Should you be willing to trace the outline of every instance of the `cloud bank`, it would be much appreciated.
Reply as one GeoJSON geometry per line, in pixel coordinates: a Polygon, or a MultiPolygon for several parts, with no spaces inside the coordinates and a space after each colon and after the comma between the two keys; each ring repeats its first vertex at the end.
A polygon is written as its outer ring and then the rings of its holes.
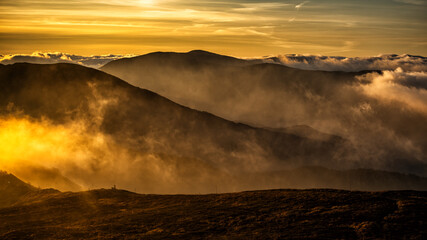
{"type": "MultiPolygon", "coordinates": [[[[285,55],[279,55],[271,57],[266,57],[261,60],[268,63],[282,64],[289,67],[307,70],[339,71],[352,72],[356,72],[368,70],[394,70],[398,68],[404,71],[427,72],[427,57],[404,54],[402,55],[392,54],[387,54],[371,57],[354,57],[311,55],[287,54],[285,55]]],[[[99,68],[111,61],[123,58],[135,57],[137,55],[131,54],[118,54],[96,55],[86,56],[57,52],[35,52],[31,54],[18,54],[0,55],[0,63],[6,65],[20,62],[24,62],[40,64],[67,63],[72,63],[94,68],[99,68]]]]}
{"type": "Polygon", "coordinates": [[[388,54],[371,57],[355,57],[353,58],[349,57],[333,56],[311,55],[287,54],[289,55],[280,55],[273,57],[268,57],[263,60],[266,62],[282,64],[290,67],[308,70],[342,71],[349,72],[355,72],[367,70],[394,70],[400,67],[403,71],[427,71],[427,57],[419,56],[404,54],[405,55],[388,54]]]}
{"type": "Polygon", "coordinates": [[[110,54],[106,55],[98,55],[84,56],[72,54],[57,52],[35,52],[31,54],[20,54],[0,55],[0,63],[5,65],[14,63],[23,62],[41,64],[66,63],[72,63],[82,65],[88,67],[94,68],[98,68],[109,62],[113,60],[129,57],[135,56],[131,54],[123,55],[110,54]]]}
{"type": "Polygon", "coordinates": [[[362,86],[363,89],[367,95],[383,100],[389,100],[403,103],[407,106],[422,112],[427,113],[427,72],[403,72],[401,68],[399,68],[394,71],[383,71],[381,74],[375,73],[368,74],[358,77],[359,80],[368,82],[370,83],[362,86]]]}

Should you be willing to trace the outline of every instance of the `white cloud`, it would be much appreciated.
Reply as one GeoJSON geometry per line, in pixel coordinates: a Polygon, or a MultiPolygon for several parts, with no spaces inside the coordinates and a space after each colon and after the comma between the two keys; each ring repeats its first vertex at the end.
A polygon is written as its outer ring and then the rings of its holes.
{"type": "Polygon", "coordinates": [[[18,54],[4,55],[0,55],[0,63],[6,65],[20,62],[24,62],[40,64],[66,63],[72,63],[82,65],[87,67],[98,68],[111,61],[122,58],[136,56],[134,55],[117,55],[113,54],[105,55],[101,55],[83,56],[65,53],[57,52],[52,53],[50,52],[46,53],[40,52],[35,52],[31,54],[18,54]]]}
{"type": "Polygon", "coordinates": [[[309,2],[310,1],[305,1],[301,3],[296,5],[295,7],[298,11],[300,8],[303,8],[301,7],[309,2]]]}
{"type": "Polygon", "coordinates": [[[367,74],[360,77],[358,80],[370,82],[361,86],[367,95],[386,100],[398,101],[404,103],[414,109],[427,113],[427,72],[404,72],[400,67],[394,71],[385,71],[381,74],[375,73],[367,74]]]}
{"type": "Polygon", "coordinates": [[[427,57],[408,55],[381,55],[374,57],[359,57],[351,58],[347,57],[312,55],[306,55],[290,54],[288,55],[281,55],[274,57],[268,57],[263,60],[267,62],[272,62],[285,65],[291,67],[308,70],[342,71],[351,72],[356,72],[366,70],[394,70],[399,67],[405,71],[422,71],[427,72],[427,57]]]}

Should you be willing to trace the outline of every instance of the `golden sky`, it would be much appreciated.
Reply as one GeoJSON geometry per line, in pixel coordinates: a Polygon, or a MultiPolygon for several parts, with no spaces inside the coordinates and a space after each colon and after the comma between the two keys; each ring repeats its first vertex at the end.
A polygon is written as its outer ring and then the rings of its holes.
{"type": "Polygon", "coordinates": [[[427,0],[314,0],[310,1],[282,0],[269,1],[249,0],[214,1],[210,0],[77,0],[0,0],[0,54],[31,53],[35,51],[50,52],[64,52],[84,55],[99,54],[142,54],[155,51],[185,51],[200,49],[241,57],[249,57],[291,53],[354,56],[370,56],[385,53],[427,55],[427,0]]]}

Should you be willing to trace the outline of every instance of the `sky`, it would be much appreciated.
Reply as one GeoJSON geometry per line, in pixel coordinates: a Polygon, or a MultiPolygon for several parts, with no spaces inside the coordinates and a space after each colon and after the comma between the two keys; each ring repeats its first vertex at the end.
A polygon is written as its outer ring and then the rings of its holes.
{"type": "Polygon", "coordinates": [[[373,56],[392,53],[399,54],[427,55],[427,0],[281,0],[266,1],[248,0],[215,1],[211,0],[62,0],[55,1],[45,0],[0,0],[0,54],[30,54],[37,51],[44,52],[63,52],[83,55],[106,54],[143,54],[155,51],[185,51],[200,49],[238,57],[256,57],[281,54],[314,54],[334,56],[373,56]]]}

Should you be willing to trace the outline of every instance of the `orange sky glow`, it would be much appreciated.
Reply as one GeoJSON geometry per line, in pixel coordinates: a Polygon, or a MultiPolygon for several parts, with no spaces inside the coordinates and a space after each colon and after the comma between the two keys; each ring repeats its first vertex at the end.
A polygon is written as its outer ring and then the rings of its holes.
{"type": "Polygon", "coordinates": [[[336,0],[298,1],[292,0],[252,1],[234,0],[230,1],[132,0],[66,0],[53,1],[43,0],[6,0],[0,2],[0,54],[31,53],[36,51],[49,52],[64,52],[84,55],[113,53],[118,54],[142,54],[155,51],[188,51],[194,49],[201,49],[239,57],[250,57],[291,53],[354,56],[370,56],[386,53],[427,55],[427,21],[426,17],[427,5],[425,0],[416,0],[342,1],[336,0]]]}

